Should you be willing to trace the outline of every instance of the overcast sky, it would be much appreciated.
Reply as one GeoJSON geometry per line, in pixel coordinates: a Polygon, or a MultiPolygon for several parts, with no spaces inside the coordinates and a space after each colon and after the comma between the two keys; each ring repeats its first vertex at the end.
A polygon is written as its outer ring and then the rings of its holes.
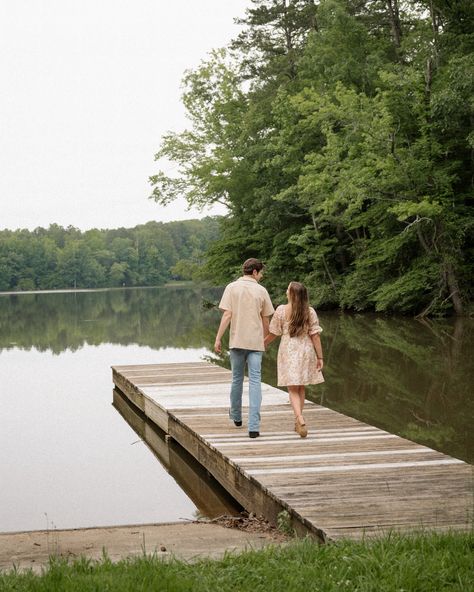
{"type": "Polygon", "coordinates": [[[232,18],[244,15],[248,0],[0,0],[0,228],[33,228],[54,223],[77,226],[82,229],[128,227],[151,220],[165,221],[203,216],[195,211],[186,211],[186,203],[176,203],[164,208],[147,199],[152,191],[147,178],[159,168],[154,160],[161,136],[166,130],[180,130],[187,124],[180,100],[182,75],[185,69],[195,67],[211,49],[225,46],[239,31],[232,18]]]}

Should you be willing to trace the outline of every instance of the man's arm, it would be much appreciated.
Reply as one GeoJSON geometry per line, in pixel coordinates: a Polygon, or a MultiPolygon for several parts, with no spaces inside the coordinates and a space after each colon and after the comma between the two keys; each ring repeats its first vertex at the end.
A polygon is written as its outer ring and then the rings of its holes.
{"type": "Polygon", "coordinates": [[[270,321],[269,320],[269,316],[267,316],[261,315],[262,321],[263,331],[264,339],[269,333],[269,325],[270,321]]]}
{"type": "Polygon", "coordinates": [[[232,312],[229,310],[224,310],[219,327],[216,336],[215,340],[214,349],[217,353],[221,353],[221,339],[230,323],[232,316],[232,312]]]}

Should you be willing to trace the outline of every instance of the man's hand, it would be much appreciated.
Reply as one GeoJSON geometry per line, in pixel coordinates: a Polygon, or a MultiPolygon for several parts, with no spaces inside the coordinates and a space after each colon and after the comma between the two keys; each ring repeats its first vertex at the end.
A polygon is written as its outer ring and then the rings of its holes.
{"type": "Polygon", "coordinates": [[[222,349],[221,344],[221,340],[217,338],[216,338],[214,346],[214,349],[216,353],[221,353],[222,349]]]}

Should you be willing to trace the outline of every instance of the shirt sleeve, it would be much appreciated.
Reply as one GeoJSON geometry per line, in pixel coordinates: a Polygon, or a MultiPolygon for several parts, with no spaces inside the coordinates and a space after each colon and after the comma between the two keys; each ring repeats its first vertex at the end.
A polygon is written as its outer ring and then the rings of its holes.
{"type": "Polygon", "coordinates": [[[272,318],[269,326],[269,330],[273,335],[277,335],[278,336],[282,335],[282,323],[281,310],[279,306],[276,311],[272,318]]]}
{"type": "Polygon", "coordinates": [[[318,317],[316,311],[312,308],[310,306],[310,321],[309,330],[308,332],[310,336],[318,334],[322,332],[322,328],[320,327],[318,317]]]}
{"type": "Polygon", "coordinates": [[[267,291],[265,289],[264,298],[264,299],[262,311],[262,316],[268,316],[272,315],[275,311],[274,307],[273,306],[269,295],[267,291]]]}
{"type": "Polygon", "coordinates": [[[225,310],[232,311],[231,293],[231,289],[229,284],[225,289],[220,301],[219,305],[219,309],[221,310],[225,310]]]}

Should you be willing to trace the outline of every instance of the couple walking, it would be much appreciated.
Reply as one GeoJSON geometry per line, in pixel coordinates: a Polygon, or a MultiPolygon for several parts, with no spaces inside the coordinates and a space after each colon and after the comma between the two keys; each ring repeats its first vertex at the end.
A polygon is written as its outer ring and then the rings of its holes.
{"type": "Polygon", "coordinates": [[[219,305],[223,313],[215,341],[214,351],[220,353],[222,349],[221,340],[230,323],[230,335],[229,344],[232,375],[229,416],[236,426],[242,426],[242,396],[245,365],[248,365],[249,393],[248,430],[250,439],[260,436],[261,379],[261,362],[266,346],[277,337],[281,336],[277,365],[278,369],[278,386],[287,386],[295,418],[295,431],[302,437],[306,437],[307,430],[303,414],[305,395],[305,385],[324,382],[321,372],[323,365],[323,357],[320,336],[321,329],[315,310],[308,305],[308,295],[305,286],[298,282],[290,282],[286,292],[288,303],[274,310],[267,290],[259,284],[263,274],[263,264],[258,259],[250,258],[243,263],[243,276],[226,287],[219,305]]]}

